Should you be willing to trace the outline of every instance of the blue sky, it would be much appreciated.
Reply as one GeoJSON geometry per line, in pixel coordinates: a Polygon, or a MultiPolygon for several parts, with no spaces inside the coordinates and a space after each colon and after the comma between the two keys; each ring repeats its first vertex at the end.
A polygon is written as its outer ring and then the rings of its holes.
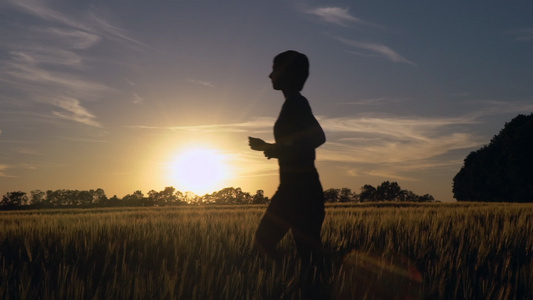
{"type": "Polygon", "coordinates": [[[533,112],[533,2],[473,1],[436,2],[432,1],[54,1],[7,0],[0,3],[0,192],[40,189],[104,189],[108,195],[122,196],[137,190],[161,190],[169,184],[182,191],[187,188],[169,174],[172,162],[182,151],[196,147],[214,149],[223,154],[232,172],[219,186],[235,186],[251,192],[261,188],[270,196],[277,186],[277,164],[248,149],[247,135],[272,140],[272,127],[283,101],[281,93],[272,90],[268,77],[274,55],[290,48],[307,54],[311,63],[311,75],[303,91],[326,132],[329,141],[317,151],[317,164],[324,188],[350,187],[356,192],[364,184],[376,185],[386,180],[398,182],[401,187],[445,201],[452,201],[452,181],[467,154],[485,144],[515,116],[533,112]]]}

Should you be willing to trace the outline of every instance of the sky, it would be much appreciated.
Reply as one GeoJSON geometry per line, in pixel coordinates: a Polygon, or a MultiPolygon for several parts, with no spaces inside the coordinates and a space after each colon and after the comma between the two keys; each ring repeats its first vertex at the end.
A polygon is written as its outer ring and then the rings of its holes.
{"type": "Polygon", "coordinates": [[[324,189],[347,187],[358,193],[364,184],[378,185],[384,181],[393,181],[419,195],[430,194],[440,201],[453,201],[452,182],[466,156],[489,142],[514,116],[533,112],[533,1],[303,1],[299,0],[245,1],[131,1],[1,0],[0,5],[0,195],[13,191],[103,188],[109,197],[174,187],[184,192],[193,188],[184,181],[195,176],[209,181],[210,172],[219,174],[214,184],[193,190],[201,194],[233,186],[252,193],[261,188],[271,197],[278,184],[277,163],[248,148],[248,135],[273,142],[272,128],[284,100],[281,93],[272,89],[269,77],[274,55],[290,49],[305,53],[310,59],[310,76],[303,91],[327,136],[327,142],[317,149],[317,166],[324,189]],[[213,171],[191,156],[191,152],[204,154],[213,171]],[[178,162],[184,159],[201,173],[194,175],[178,162]]]}

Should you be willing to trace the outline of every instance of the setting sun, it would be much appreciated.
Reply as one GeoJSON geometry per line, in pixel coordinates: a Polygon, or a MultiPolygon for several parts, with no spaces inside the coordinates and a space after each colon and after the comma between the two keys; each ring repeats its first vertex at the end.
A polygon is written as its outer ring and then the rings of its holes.
{"type": "Polygon", "coordinates": [[[178,190],[190,191],[199,195],[211,192],[223,186],[224,181],[229,179],[230,173],[226,162],[228,157],[218,150],[201,148],[187,150],[178,154],[173,161],[170,162],[169,171],[168,175],[175,184],[178,190]]]}

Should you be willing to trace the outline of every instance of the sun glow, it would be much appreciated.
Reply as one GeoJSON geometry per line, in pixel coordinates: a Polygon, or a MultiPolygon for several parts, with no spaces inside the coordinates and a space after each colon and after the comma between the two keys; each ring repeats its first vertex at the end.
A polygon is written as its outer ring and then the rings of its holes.
{"type": "Polygon", "coordinates": [[[222,189],[225,182],[231,178],[229,168],[227,164],[228,156],[217,150],[201,148],[195,148],[179,153],[170,164],[169,169],[169,177],[175,184],[177,189],[184,192],[190,191],[198,195],[212,192],[218,189],[222,189]]]}

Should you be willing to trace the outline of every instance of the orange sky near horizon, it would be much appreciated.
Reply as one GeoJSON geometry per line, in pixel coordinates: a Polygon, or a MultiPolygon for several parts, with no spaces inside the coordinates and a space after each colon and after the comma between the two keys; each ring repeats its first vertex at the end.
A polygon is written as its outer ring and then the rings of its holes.
{"type": "Polygon", "coordinates": [[[310,76],[303,91],[327,136],[327,143],[317,149],[316,163],[324,189],[347,187],[358,193],[364,184],[376,186],[385,181],[397,182],[402,187],[419,195],[430,194],[440,201],[453,201],[452,181],[469,153],[485,145],[515,116],[533,112],[533,20],[530,14],[533,4],[526,2],[518,4],[474,2],[442,3],[419,1],[413,3],[354,1],[343,0],[324,2],[282,1],[247,2],[189,1],[124,3],[119,1],[55,1],[7,0],[0,3],[0,194],[15,191],[70,189],[75,190],[104,189],[108,197],[173,187],[182,192],[193,189],[200,194],[213,192],[226,187],[239,187],[250,194],[262,189],[269,198],[275,192],[278,182],[277,160],[266,160],[261,153],[248,149],[248,135],[273,142],[272,128],[283,102],[283,96],[272,88],[268,77],[275,54],[291,49],[305,53],[310,59],[310,76]],[[210,159],[222,172],[209,180],[209,167],[203,164],[210,159]],[[206,170],[184,177],[180,169],[195,168],[206,170]],[[204,151],[205,162],[185,153],[204,151]],[[193,184],[204,176],[206,185],[193,184]]]}

